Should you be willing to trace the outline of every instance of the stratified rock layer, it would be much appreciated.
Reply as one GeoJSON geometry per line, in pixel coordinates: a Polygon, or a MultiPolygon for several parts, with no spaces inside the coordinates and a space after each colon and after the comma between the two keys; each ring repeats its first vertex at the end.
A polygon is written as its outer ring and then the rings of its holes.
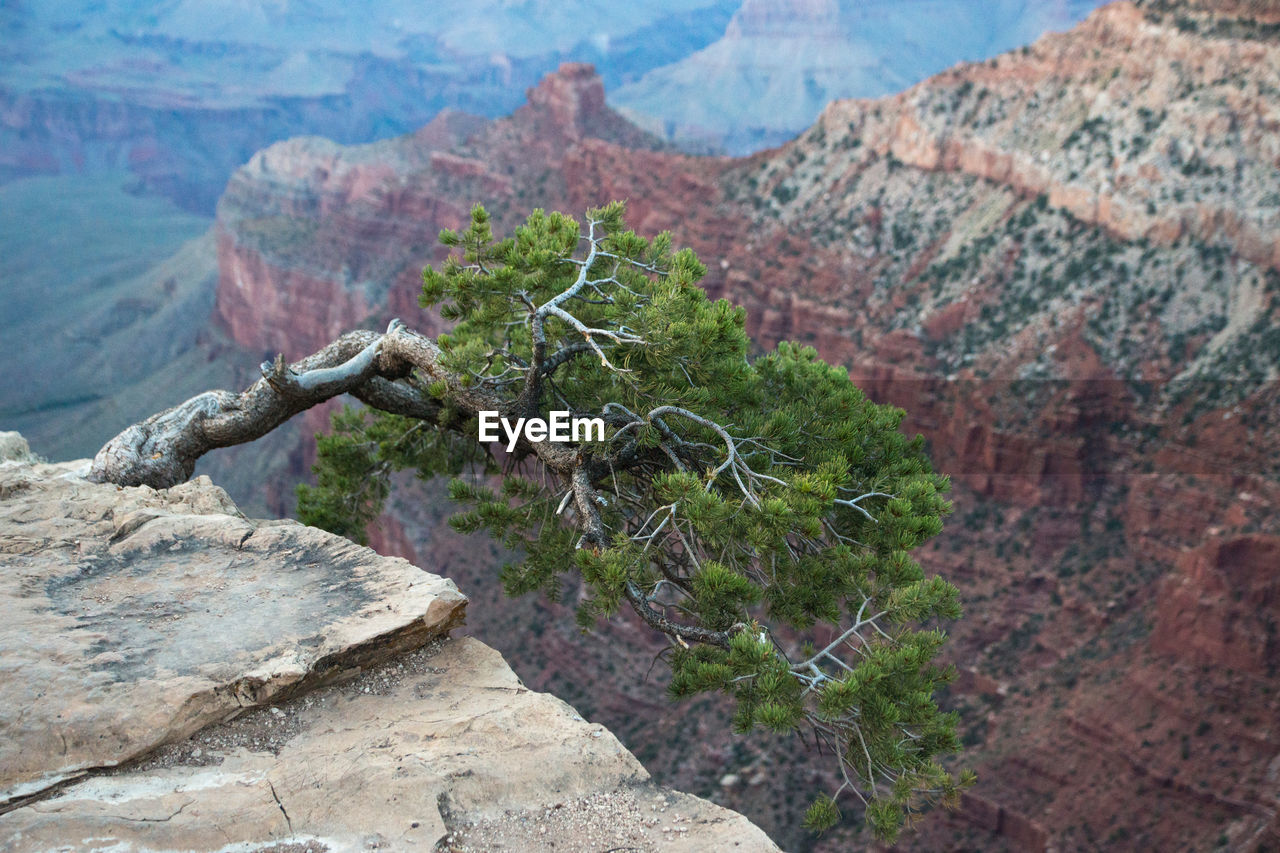
{"type": "Polygon", "coordinates": [[[77,466],[10,463],[0,463],[0,735],[0,804],[32,794],[93,768],[119,764],[251,706],[275,699],[361,663],[379,660],[443,633],[461,622],[465,601],[452,582],[334,536],[291,522],[259,522],[243,518],[223,491],[203,477],[168,491],[89,484],[77,476],[77,466]]]}

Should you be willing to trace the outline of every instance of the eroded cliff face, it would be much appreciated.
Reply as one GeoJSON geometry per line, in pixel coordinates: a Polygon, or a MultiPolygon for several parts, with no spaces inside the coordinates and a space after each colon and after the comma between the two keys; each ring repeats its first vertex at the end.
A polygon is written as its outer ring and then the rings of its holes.
{"type": "Polygon", "coordinates": [[[839,140],[852,134],[866,144],[854,157],[831,157],[825,177],[834,179],[852,163],[890,156],[913,167],[977,176],[1025,195],[1047,194],[1049,204],[1128,242],[1145,239],[1164,246],[1184,238],[1228,245],[1234,254],[1261,266],[1280,266],[1280,246],[1275,237],[1276,193],[1280,185],[1274,166],[1280,150],[1274,130],[1280,117],[1280,73],[1275,40],[1206,38],[1198,32],[1216,18],[1157,16],[1125,2],[1108,5],[1071,33],[1048,36],[1029,48],[978,65],[958,67],[894,98],[875,102],[840,102],[830,107],[815,128],[839,140]]]}
{"type": "MultiPolygon", "coordinates": [[[[586,139],[606,140],[626,150],[660,148],[662,143],[633,127],[605,105],[603,85],[589,66],[569,64],[529,91],[529,102],[510,118],[488,123],[456,113],[444,113],[413,135],[374,145],[349,148],[316,138],[293,140],[262,150],[234,175],[218,207],[219,282],[216,314],[235,339],[243,345],[293,356],[314,350],[353,325],[394,314],[421,319],[416,303],[422,265],[442,257],[437,240],[439,230],[466,225],[471,205],[483,202],[499,215],[535,196],[565,197],[564,159],[586,139]]],[[[440,324],[426,320],[427,331],[440,331],[440,324]]]]}
{"type": "MultiPolygon", "coordinates": [[[[957,815],[928,818],[903,847],[1009,849],[1190,846],[1260,849],[1276,845],[1280,702],[1274,647],[1280,607],[1270,578],[1279,503],[1280,291],[1279,49],[1271,30],[1214,11],[1115,3],[1079,27],[984,64],[959,67],[889,100],[834,103],[811,130],[783,148],[742,160],[686,158],[641,143],[603,105],[582,67],[546,80],[515,115],[448,138],[437,134],[348,150],[302,140],[270,148],[234,179],[221,206],[219,314],[243,345],[300,355],[357,322],[384,323],[392,314],[429,331],[441,326],[412,306],[420,266],[439,258],[431,244],[437,229],[462,225],[470,202],[483,201],[505,230],[535,205],[574,211],[615,198],[628,199],[629,223],[645,234],[666,228],[709,263],[703,285],[748,307],[749,330],[762,346],[799,339],[840,364],[876,399],[902,406],[955,486],[956,514],[924,559],[961,588],[967,616],[952,627],[952,657],[963,673],[947,700],[962,713],[967,759],[982,779],[957,815]],[[258,309],[288,299],[349,306],[307,317],[258,309]],[[234,296],[239,288],[263,291],[262,302],[234,296]]],[[[633,684],[647,665],[640,626],[622,620],[596,641],[575,636],[566,606],[522,600],[475,622],[527,679],[577,700],[610,671],[620,700],[596,706],[655,772],[749,812],[788,847],[839,850],[855,842],[852,826],[816,841],[797,830],[787,794],[820,783],[815,767],[779,748],[747,747],[713,725],[693,732],[661,717],[656,684],[633,684]],[[536,643],[507,641],[517,626],[535,625],[536,643]],[[625,636],[635,657],[596,653],[625,636]],[[656,701],[653,719],[633,711],[656,701]]],[[[448,571],[478,595],[498,595],[492,568],[503,555],[463,544],[438,523],[444,510],[422,496],[395,500],[386,538],[447,555],[448,571]]]]}

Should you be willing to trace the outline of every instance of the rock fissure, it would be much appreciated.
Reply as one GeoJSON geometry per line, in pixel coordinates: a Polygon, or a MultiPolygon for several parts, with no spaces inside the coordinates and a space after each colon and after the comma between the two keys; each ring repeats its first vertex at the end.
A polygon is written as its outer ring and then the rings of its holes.
{"type": "Polygon", "coordinates": [[[288,813],[275,788],[274,784],[269,779],[267,781],[272,796],[285,820],[291,834],[293,833],[293,825],[288,813]]]}

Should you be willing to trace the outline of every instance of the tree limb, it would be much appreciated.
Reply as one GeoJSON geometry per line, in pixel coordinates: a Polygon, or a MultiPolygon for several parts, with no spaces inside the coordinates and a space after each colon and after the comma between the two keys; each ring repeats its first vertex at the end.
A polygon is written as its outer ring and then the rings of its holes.
{"type": "MultiPolygon", "coordinates": [[[[446,427],[455,427],[481,410],[505,410],[504,399],[484,389],[470,387],[442,366],[442,352],[431,339],[406,329],[394,320],[383,335],[368,331],[349,332],[311,356],[287,366],[281,359],[262,365],[263,378],[238,395],[224,390],[208,391],[123,430],[100,450],[92,462],[89,480],[127,486],[170,487],[189,479],[199,458],[211,450],[256,440],[301,411],[348,392],[369,406],[437,423],[445,408],[427,394],[400,381],[416,368],[430,381],[444,381],[458,417],[446,427]]],[[[522,442],[521,446],[558,472],[569,474],[576,460],[576,452],[549,442],[522,442]]]]}
{"type": "MultiPolygon", "coordinates": [[[[146,485],[163,489],[188,480],[199,457],[213,449],[251,441],[266,434],[297,413],[367,382],[381,366],[378,349],[383,336],[365,330],[348,333],[309,357],[287,367],[281,360],[263,365],[263,377],[239,395],[220,390],[206,392],[129,427],[108,442],[93,459],[89,480],[128,486],[146,485]],[[319,371],[316,380],[302,379],[313,371],[319,371]]],[[[399,366],[386,374],[395,378],[402,374],[399,366]]]]}
{"type": "Polygon", "coordinates": [[[651,627],[672,638],[677,638],[681,641],[710,644],[725,649],[729,648],[729,633],[714,631],[706,628],[676,624],[650,607],[644,595],[633,582],[628,581],[625,590],[626,597],[637,614],[651,627]]]}

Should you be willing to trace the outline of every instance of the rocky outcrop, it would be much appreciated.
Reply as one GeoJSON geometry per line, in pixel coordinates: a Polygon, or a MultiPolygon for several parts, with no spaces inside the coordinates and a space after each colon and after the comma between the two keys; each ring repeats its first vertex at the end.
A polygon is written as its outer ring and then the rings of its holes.
{"type": "Polygon", "coordinates": [[[32,460],[18,435],[0,434],[0,661],[0,846],[7,850],[220,849],[231,847],[344,851],[385,848],[492,849],[499,840],[523,837],[522,849],[577,849],[601,841],[643,849],[778,849],[743,817],[693,797],[660,789],[614,736],[558,699],[526,689],[497,652],[472,639],[445,639],[461,623],[465,601],[452,582],[299,523],[250,521],[205,477],[165,491],[91,484],[80,478],[86,463],[44,464],[32,460]]]}
{"type": "Polygon", "coordinates": [[[1151,648],[1191,665],[1206,666],[1272,676],[1280,670],[1280,560],[1280,536],[1247,535],[1215,538],[1196,549],[1185,551],[1175,563],[1175,571],[1163,580],[1158,600],[1151,648]]]}
{"type": "Polygon", "coordinates": [[[255,522],[240,515],[224,492],[203,477],[168,491],[106,487],[83,482],[79,466],[6,463],[0,469],[0,548],[5,556],[0,704],[8,713],[0,743],[0,803],[14,802],[95,768],[118,765],[249,707],[287,696],[365,661],[377,661],[444,633],[461,622],[465,600],[450,581],[428,575],[403,560],[387,559],[335,537],[291,522],[255,522]]]}
{"type": "Polygon", "coordinates": [[[29,445],[25,438],[19,433],[11,431],[0,432],[0,463],[8,461],[21,462],[33,461],[29,445]]]}
{"type": "Polygon", "coordinates": [[[98,849],[113,844],[149,849],[218,850],[232,844],[272,845],[317,851],[388,849],[491,850],[509,847],[538,852],[620,845],[634,850],[778,850],[765,835],[739,815],[688,795],[660,789],[610,732],[585,721],[566,703],[525,688],[495,651],[470,638],[438,642],[340,685],[249,713],[166,749],[134,767],[67,786],[50,797],[0,817],[0,838],[20,849],[98,849]],[[95,840],[79,848],[74,839],[95,840]]]}
{"type": "Polygon", "coordinates": [[[529,102],[507,119],[479,125],[446,114],[416,134],[363,149],[361,154],[318,137],[294,140],[262,150],[234,175],[219,205],[218,230],[219,281],[216,312],[220,321],[238,343],[256,351],[284,352],[291,358],[313,351],[347,329],[372,322],[383,324],[388,313],[418,320],[428,332],[444,328],[420,313],[415,302],[422,265],[441,256],[437,239],[440,229],[464,226],[472,204],[482,201],[503,218],[540,182],[551,193],[564,196],[563,163],[578,146],[596,140],[634,151],[661,148],[661,143],[634,127],[606,106],[602,81],[589,66],[567,64],[529,91],[529,102]]]}

